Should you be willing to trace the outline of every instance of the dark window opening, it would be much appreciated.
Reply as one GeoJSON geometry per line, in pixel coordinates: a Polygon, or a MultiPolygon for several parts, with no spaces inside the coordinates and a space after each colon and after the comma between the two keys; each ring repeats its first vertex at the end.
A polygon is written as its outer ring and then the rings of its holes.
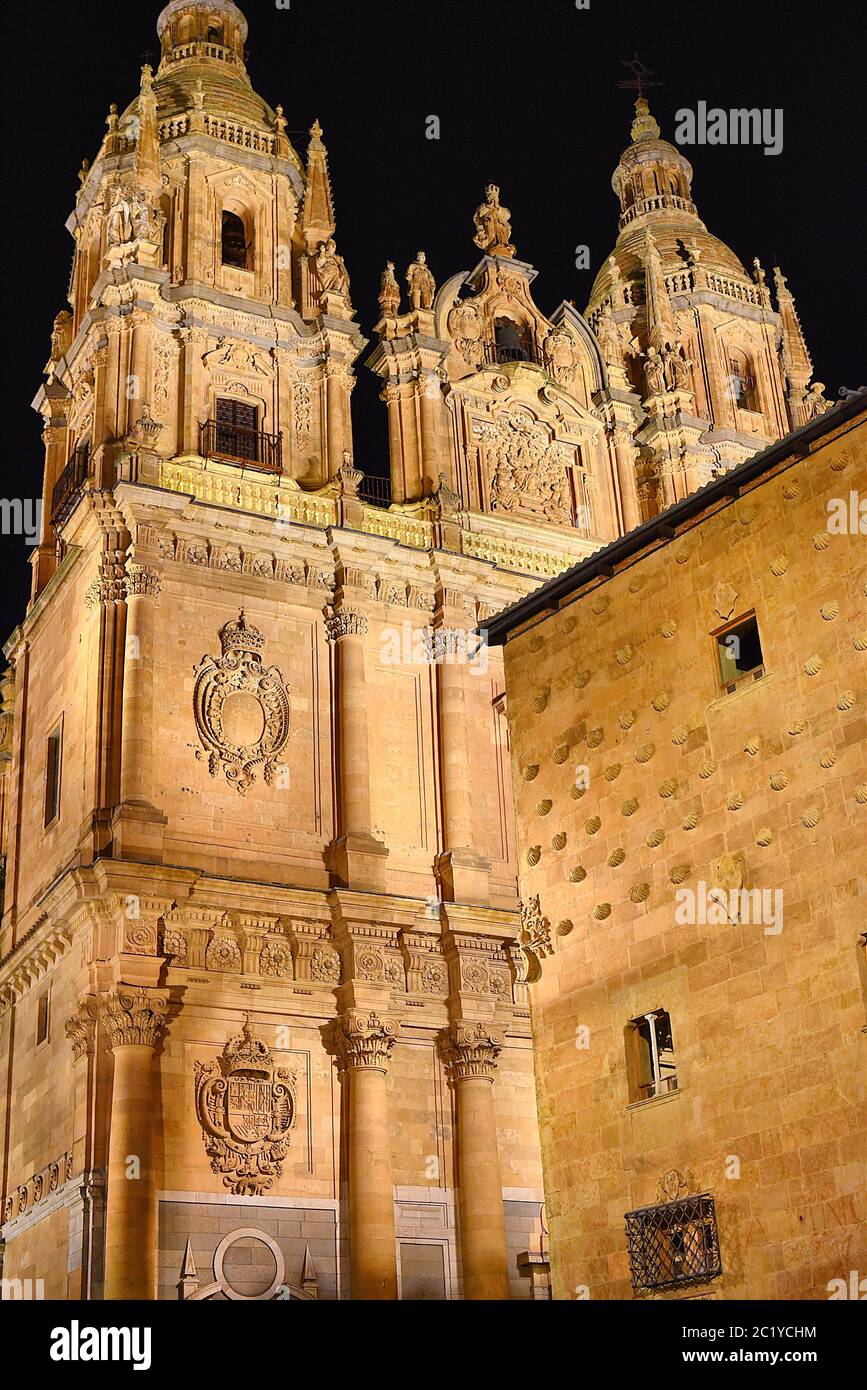
{"type": "Polygon", "coordinates": [[[245,226],[241,217],[225,209],[222,214],[222,264],[247,270],[249,261],[249,248],[245,226]]]}
{"type": "Polygon", "coordinates": [[[60,807],[62,752],[62,724],[58,726],[49,736],[47,746],[45,802],[44,823],[45,827],[49,826],[58,818],[60,807]]]}
{"type": "Polygon", "coordinates": [[[757,620],[754,614],[738,621],[716,635],[718,658],[722,683],[728,692],[733,690],[738,682],[746,678],[759,679],[764,673],[764,661],[757,620]]]}
{"type": "Polygon", "coordinates": [[[259,449],[258,410],[256,406],[230,398],[219,398],[216,403],[216,450],[233,458],[258,461],[259,449]]]}
{"type": "Polygon", "coordinates": [[[38,1000],[37,1013],[37,1030],[36,1045],[38,1046],[47,1041],[49,1034],[50,1004],[50,994],[47,990],[38,1000]]]}
{"type": "Polygon", "coordinates": [[[495,323],[495,340],[496,360],[501,363],[512,361],[532,361],[532,336],[529,328],[520,326],[510,319],[498,319],[495,323]]]}
{"type": "Polygon", "coordinates": [[[753,412],[758,410],[756,387],[755,381],[750,367],[746,360],[741,358],[732,358],[729,363],[729,385],[732,397],[738,409],[753,412]]]}

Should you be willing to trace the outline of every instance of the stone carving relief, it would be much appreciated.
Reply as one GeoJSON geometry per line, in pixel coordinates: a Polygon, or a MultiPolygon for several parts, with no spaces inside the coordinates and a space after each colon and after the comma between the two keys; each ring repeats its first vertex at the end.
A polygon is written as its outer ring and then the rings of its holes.
{"type": "Polygon", "coordinates": [[[235,1195],[261,1196],[282,1173],[297,1112],[295,1072],[278,1067],[267,1044],[254,1038],[248,1015],[241,1034],[229,1040],[217,1062],[195,1062],[195,1105],[212,1171],[223,1176],[224,1185],[235,1195]]]}
{"type": "Polygon", "coordinates": [[[561,386],[568,387],[574,383],[577,366],[577,356],[571,333],[561,324],[551,332],[545,340],[543,349],[545,365],[549,375],[561,386]]]}
{"type": "Polygon", "coordinates": [[[485,351],[483,340],[483,328],[478,306],[470,301],[463,301],[457,303],[448,316],[448,331],[454,342],[457,350],[469,367],[478,368],[484,359],[485,351]]]}
{"type": "Polygon", "coordinates": [[[474,216],[476,232],[474,242],[485,254],[513,257],[516,249],[511,243],[511,212],[500,203],[500,189],[496,184],[487,185],[485,202],[478,208],[474,216]]]}
{"type": "Polygon", "coordinates": [[[537,421],[529,411],[512,407],[493,422],[480,425],[479,436],[488,449],[490,501],[492,510],[530,512],[550,522],[571,526],[573,520],[573,505],[568,475],[569,449],[552,439],[546,426],[537,421]]]}
{"type": "Polygon", "coordinates": [[[247,622],[242,609],[239,619],[226,625],[221,631],[222,657],[204,657],[195,672],[194,717],[202,747],[195,750],[199,760],[207,758],[210,775],[216,777],[222,768],[229,784],[242,794],[247,793],[261,767],[264,781],[271,786],[290,732],[290,708],[287,688],[277,667],[264,669],[262,659],[264,638],[261,632],[247,622]]]}

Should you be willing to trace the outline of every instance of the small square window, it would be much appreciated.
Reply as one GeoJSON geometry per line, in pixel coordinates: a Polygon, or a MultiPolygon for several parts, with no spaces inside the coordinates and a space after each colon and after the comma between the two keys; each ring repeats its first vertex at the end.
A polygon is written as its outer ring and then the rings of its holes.
{"type": "Polygon", "coordinates": [[[47,741],[44,822],[46,828],[53,824],[59,815],[60,809],[63,729],[61,721],[51,733],[47,741]]]}
{"type": "Polygon", "coordinates": [[[47,1041],[49,1035],[50,1017],[50,992],[46,991],[39,997],[37,1009],[37,1034],[36,1043],[37,1047],[47,1041]]]}
{"type": "Polygon", "coordinates": [[[706,1193],[661,1205],[626,1213],[627,1238],[633,1289],[637,1292],[671,1289],[706,1282],[723,1274],[714,1199],[706,1193]]]}
{"type": "Polygon", "coordinates": [[[764,660],[757,620],[754,614],[741,619],[715,634],[721,683],[729,693],[743,680],[756,680],[764,675],[764,660]]]}
{"type": "Polygon", "coordinates": [[[670,1016],[661,1008],[631,1021],[626,1028],[627,1063],[629,1086],[629,1099],[632,1104],[648,1100],[676,1091],[678,1087],[670,1016]]]}

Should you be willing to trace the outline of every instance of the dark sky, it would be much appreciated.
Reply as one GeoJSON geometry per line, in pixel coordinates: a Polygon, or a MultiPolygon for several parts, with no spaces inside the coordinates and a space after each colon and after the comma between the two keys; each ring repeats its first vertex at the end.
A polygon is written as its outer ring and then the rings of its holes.
{"type": "MultiPolygon", "coordinates": [[[[359,320],[367,335],[376,318],[379,275],[386,259],[396,260],[399,273],[423,247],[439,281],[477,262],[471,218],[488,181],[497,181],[511,210],[518,255],[537,266],[536,299],[547,313],[566,298],[584,309],[597,268],[614,246],[618,209],[609,180],[629,134],[633,95],[617,88],[635,51],[663,85],[649,94],[664,135],[672,139],[676,109],[696,106],[783,108],[785,148],[773,158],[750,146],[685,149],[695,169],[693,192],[704,222],[749,264],[756,253],[769,270],[777,257],[794,293],[818,377],[832,390],[864,383],[864,11],[862,3],[838,3],[661,0],[591,0],[587,11],[569,0],[292,0],[286,10],[267,0],[247,0],[251,80],[268,101],[284,105],[292,137],[303,152],[312,118],[321,119],[330,156],[338,223],[338,245],[349,266],[359,320]],[[592,271],[575,271],[575,246],[590,246],[592,271]],[[426,117],[441,119],[441,141],[425,139],[426,117]]],[[[143,55],[159,51],[155,28],[159,5],[151,0],[97,0],[87,4],[40,0],[6,21],[3,99],[7,203],[4,257],[5,424],[0,498],[39,496],[42,471],[41,420],[29,409],[47,357],[52,318],[64,304],[73,248],[63,224],[72,208],[81,158],[95,158],[110,101],[123,108],[136,94],[143,55]]],[[[386,426],[376,381],[364,368],[354,397],[356,462],[368,472],[385,472],[386,426]]],[[[21,618],[29,587],[26,546],[15,537],[0,537],[0,642],[21,618]]]]}

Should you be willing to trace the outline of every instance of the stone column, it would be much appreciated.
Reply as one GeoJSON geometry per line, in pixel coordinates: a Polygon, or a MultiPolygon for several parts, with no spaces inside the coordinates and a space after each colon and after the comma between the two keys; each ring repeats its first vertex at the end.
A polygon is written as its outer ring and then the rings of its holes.
{"type": "Polygon", "coordinates": [[[342,609],[327,619],[327,637],[336,649],[336,671],[339,756],[339,836],[332,849],[335,870],[347,886],[384,892],[386,847],[374,838],[372,831],[368,721],[368,692],[365,679],[365,641],[368,630],[368,619],[364,614],[348,609],[342,609]]]}
{"type": "Polygon", "coordinates": [[[128,566],[126,577],[126,631],[123,678],[120,806],[114,818],[114,835],[117,856],[161,863],[163,832],[167,820],[154,808],[153,753],[156,736],[153,717],[154,695],[154,646],[155,609],[160,593],[160,576],[154,569],[133,564],[128,566]]]}
{"type": "Polygon", "coordinates": [[[107,1182],[105,1261],[105,1300],[150,1300],[154,1299],[156,1262],[156,1179],[153,1148],[153,1125],[157,1099],[154,1081],[154,1054],[165,1028],[169,993],[117,984],[104,998],[102,1018],[114,1059],[107,1182]]]}
{"type": "Polygon", "coordinates": [[[443,807],[443,851],[437,862],[437,870],[446,900],[486,904],[489,898],[488,885],[491,864],[471,849],[475,836],[472,793],[473,766],[467,737],[468,723],[467,692],[470,637],[466,630],[442,627],[434,631],[432,655],[436,665],[440,735],[441,782],[443,807]]]}
{"type": "Polygon", "coordinates": [[[459,1021],[452,1024],[441,1046],[455,1095],[457,1127],[458,1190],[464,1297],[473,1300],[509,1299],[510,1293],[504,1207],[493,1090],[495,1064],[504,1043],[502,1031],[485,1023],[459,1021]]]}
{"type": "Polygon", "coordinates": [[[340,1071],[348,1087],[349,1211],[349,1237],[351,1292],[352,1300],[388,1300],[397,1298],[397,1271],[393,1184],[387,1098],[387,1069],[399,1024],[372,1011],[350,1008],[337,1020],[335,1040],[340,1071]]]}

